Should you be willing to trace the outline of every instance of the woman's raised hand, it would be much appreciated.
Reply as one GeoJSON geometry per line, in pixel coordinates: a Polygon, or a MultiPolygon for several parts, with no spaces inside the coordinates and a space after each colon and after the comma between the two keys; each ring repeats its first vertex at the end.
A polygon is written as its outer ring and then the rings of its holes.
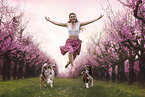
{"type": "Polygon", "coordinates": [[[101,13],[100,18],[101,18],[105,15],[103,15],[101,13]]]}
{"type": "Polygon", "coordinates": [[[45,16],[45,19],[48,21],[50,21],[50,18],[45,16]]]}

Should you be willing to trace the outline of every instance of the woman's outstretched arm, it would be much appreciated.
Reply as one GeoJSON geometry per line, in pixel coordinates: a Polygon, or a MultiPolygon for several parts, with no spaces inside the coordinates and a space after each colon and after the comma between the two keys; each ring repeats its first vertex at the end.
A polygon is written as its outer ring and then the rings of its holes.
{"type": "Polygon", "coordinates": [[[104,15],[101,14],[99,18],[98,16],[98,18],[93,20],[80,23],[80,26],[84,26],[88,24],[92,23],[102,18],[104,15]]]}
{"type": "Polygon", "coordinates": [[[50,18],[49,17],[45,17],[46,20],[56,25],[60,26],[67,27],[67,23],[59,23],[55,21],[50,20],[50,18]]]}

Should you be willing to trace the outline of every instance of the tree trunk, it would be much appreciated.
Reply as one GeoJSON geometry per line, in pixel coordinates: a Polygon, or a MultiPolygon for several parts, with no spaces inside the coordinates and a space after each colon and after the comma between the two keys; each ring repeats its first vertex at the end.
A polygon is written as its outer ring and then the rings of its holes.
{"type": "Polygon", "coordinates": [[[98,67],[94,67],[94,78],[97,80],[99,80],[99,68],[98,67]]]}
{"type": "Polygon", "coordinates": [[[112,68],[112,81],[113,83],[116,82],[116,78],[115,67],[117,65],[113,65],[112,68]]]}
{"type": "Polygon", "coordinates": [[[104,68],[101,68],[101,80],[103,80],[104,82],[105,78],[105,72],[104,68]]]}
{"type": "Polygon", "coordinates": [[[22,64],[19,64],[18,74],[18,78],[16,79],[23,79],[23,68],[22,64]]]}
{"type": "Polygon", "coordinates": [[[110,70],[106,70],[106,81],[108,82],[110,78],[109,71],[110,70]]]}
{"type": "Polygon", "coordinates": [[[129,84],[133,84],[134,80],[135,80],[135,76],[134,67],[135,60],[134,56],[131,56],[130,60],[129,58],[129,84]]]}
{"type": "Polygon", "coordinates": [[[37,78],[40,74],[41,70],[39,67],[36,71],[36,76],[37,78]]]}
{"type": "Polygon", "coordinates": [[[118,75],[118,82],[123,83],[127,80],[126,76],[125,75],[124,65],[124,61],[120,61],[118,65],[118,69],[119,71],[117,77],[118,75]]]}
{"type": "Polygon", "coordinates": [[[18,61],[16,60],[14,64],[14,68],[12,76],[13,76],[13,80],[16,80],[17,78],[18,73],[17,72],[17,67],[18,61]]]}
{"type": "Polygon", "coordinates": [[[0,75],[2,75],[2,66],[0,62],[0,75]]]}
{"type": "Polygon", "coordinates": [[[145,79],[145,54],[144,51],[140,57],[139,61],[140,73],[140,82],[144,87],[145,79]]]}
{"type": "Polygon", "coordinates": [[[11,65],[11,60],[7,53],[4,55],[4,60],[2,70],[2,80],[4,81],[12,79],[11,78],[11,71],[10,73],[11,65]]]}
{"type": "Polygon", "coordinates": [[[25,73],[24,78],[29,78],[31,73],[30,70],[30,66],[28,65],[26,65],[25,73]]]}

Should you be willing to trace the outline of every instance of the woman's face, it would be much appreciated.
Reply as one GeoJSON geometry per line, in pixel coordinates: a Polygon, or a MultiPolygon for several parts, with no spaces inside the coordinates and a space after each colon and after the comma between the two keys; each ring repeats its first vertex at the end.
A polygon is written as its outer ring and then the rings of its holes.
{"type": "Polygon", "coordinates": [[[75,22],[76,18],[76,16],[74,15],[70,15],[70,21],[74,22],[73,21],[75,22]]]}

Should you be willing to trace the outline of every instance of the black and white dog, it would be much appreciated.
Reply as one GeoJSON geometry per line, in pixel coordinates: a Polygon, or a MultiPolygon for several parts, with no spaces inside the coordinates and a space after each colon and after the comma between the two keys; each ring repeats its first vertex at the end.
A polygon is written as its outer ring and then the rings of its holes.
{"type": "Polygon", "coordinates": [[[56,64],[49,64],[45,63],[42,67],[42,68],[40,76],[40,89],[43,81],[44,81],[44,86],[46,86],[46,82],[51,85],[52,89],[53,87],[53,80],[55,76],[55,72],[53,68],[55,65],[56,64]]]}
{"type": "Polygon", "coordinates": [[[91,86],[90,87],[94,86],[93,85],[93,70],[91,65],[85,65],[85,69],[86,70],[82,71],[81,75],[82,74],[83,82],[83,86],[84,88],[86,84],[86,88],[89,88],[89,84],[91,81],[91,86]]]}

